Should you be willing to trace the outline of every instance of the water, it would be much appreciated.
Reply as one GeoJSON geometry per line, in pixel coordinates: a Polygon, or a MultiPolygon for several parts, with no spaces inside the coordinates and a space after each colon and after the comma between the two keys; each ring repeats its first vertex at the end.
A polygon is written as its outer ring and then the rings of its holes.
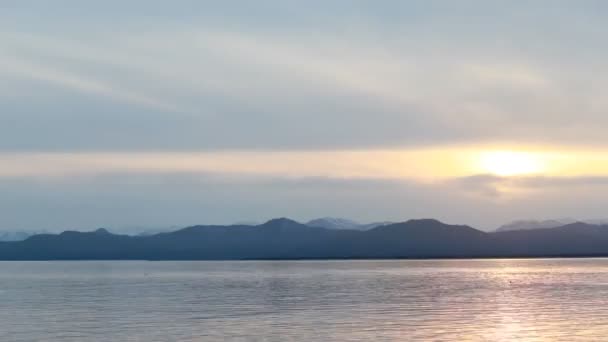
{"type": "Polygon", "coordinates": [[[363,261],[161,262],[0,262],[0,341],[355,341],[605,341],[608,331],[608,259],[547,260],[363,261]]]}

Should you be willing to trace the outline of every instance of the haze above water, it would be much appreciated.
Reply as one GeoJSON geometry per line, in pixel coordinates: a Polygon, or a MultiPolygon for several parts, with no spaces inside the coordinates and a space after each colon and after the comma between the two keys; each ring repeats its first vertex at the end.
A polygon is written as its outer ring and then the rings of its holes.
{"type": "Polygon", "coordinates": [[[515,341],[578,341],[603,340],[608,333],[608,259],[566,259],[528,260],[357,261],[262,261],[240,262],[22,262],[0,263],[0,341],[100,341],[222,341],[226,340],[305,341],[515,341]]]}

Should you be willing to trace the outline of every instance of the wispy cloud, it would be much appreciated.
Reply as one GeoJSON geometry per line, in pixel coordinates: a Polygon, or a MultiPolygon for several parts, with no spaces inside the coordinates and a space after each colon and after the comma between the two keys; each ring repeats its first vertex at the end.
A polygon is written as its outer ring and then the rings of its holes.
{"type": "Polygon", "coordinates": [[[118,85],[102,81],[96,80],[94,76],[62,70],[55,67],[40,65],[16,58],[12,58],[4,54],[0,56],[0,73],[14,76],[27,78],[35,81],[46,82],[58,86],[67,88],[78,92],[102,96],[110,100],[119,101],[146,107],[152,109],[173,112],[180,112],[177,106],[160,101],[152,97],[144,95],[132,90],[122,88],[118,85]]]}
{"type": "Polygon", "coordinates": [[[608,186],[608,176],[511,176],[507,177],[484,174],[455,178],[447,181],[446,184],[453,185],[464,191],[492,198],[497,198],[505,196],[509,197],[514,195],[521,198],[523,192],[524,196],[529,195],[531,191],[540,192],[545,192],[562,191],[565,197],[572,188],[585,188],[600,191],[606,191],[603,188],[608,186]]]}
{"type": "Polygon", "coordinates": [[[467,167],[459,164],[465,157],[455,156],[440,150],[420,150],[400,151],[394,150],[326,151],[244,151],[204,152],[195,153],[187,152],[144,153],[138,152],[56,153],[0,153],[0,163],[3,167],[0,171],[0,178],[70,178],[76,176],[92,176],[116,173],[147,173],[151,174],[174,173],[192,174],[219,173],[247,175],[259,175],[283,177],[320,177],[368,179],[438,178],[466,172],[467,167]]]}
{"type": "Polygon", "coordinates": [[[84,214],[70,222],[102,221],[108,217],[136,223],[146,220],[146,214],[173,210],[175,222],[199,223],[201,206],[213,220],[264,219],[271,215],[315,216],[318,211],[355,217],[375,211],[374,219],[438,216],[452,222],[468,222],[472,212],[485,224],[534,214],[589,217],[601,212],[600,205],[581,205],[581,201],[603,204],[608,163],[606,73],[607,48],[598,42],[605,40],[607,5],[598,1],[582,2],[543,0],[533,2],[443,1],[294,1],[274,0],[239,2],[112,0],[93,2],[60,0],[2,2],[0,9],[0,200],[3,209],[0,224],[19,224],[32,207],[41,213],[27,224],[43,223],[43,217],[56,217],[56,224],[67,224],[75,211],[84,214]],[[493,177],[470,161],[480,149],[511,148],[533,149],[536,145],[556,154],[540,154],[547,166],[542,176],[493,177]]]}
{"type": "MultiPolygon", "coordinates": [[[[404,42],[398,35],[379,35],[386,27],[354,28],[356,34],[345,34],[337,27],[318,33],[299,30],[248,30],[191,23],[180,25],[164,23],[150,30],[136,30],[129,26],[120,34],[116,31],[63,34],[9,30],[2,33],[0,72],[33,81],[73,90],[117,102],[113,108],[105,109],[107,120],[129,122],[130,129],[111,133],[124,149],[173,149],[278,148],[299,149],[400,147],[404,146],[521,141],[531,143],[604,144],[604,134],[599,128],[606,120],[604,110],[607,104],[599,89],[608,83],[608,79],[589,71],[593,65],[523,53],[516,49],[497,55],[495,50],[483,50],[484,35],[458,45],[436,43],[437,37],[417,38],[405,27],[394,28],[410,39],[404,42]],[[163,139],[137,131],[139,116],[122,103],[178,114],[161,119],[149,118],[144,124],[152,133],[168,124],[175,127],[163,139]]],[[[47,141],[42,134],[32,134],[28,145],[44,150],[44,146],[59,145],[62,150],[114,148],[115,144],[100,138],[67,142],[47,141]]],[[[26,102],[0,108],[5,114],[19,110],[21,116],[10,119],[21,123],[37,115],[38,108],[26,102]]],[[[57,97],[45,112],[61,120],[64,111],[75,99],[57,97]]],[[[104,127],[81,127],[77,121],[72,124],[74,130],[85,130],[95,137],[105,135],[104,127]]]]}

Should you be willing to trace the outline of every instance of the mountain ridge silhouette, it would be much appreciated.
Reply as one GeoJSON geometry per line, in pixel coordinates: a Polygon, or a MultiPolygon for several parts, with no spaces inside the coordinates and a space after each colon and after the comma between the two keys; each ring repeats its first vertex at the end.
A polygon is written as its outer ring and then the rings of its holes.
{"type": "Polygon", "coordinates": [[[114,234],[103,228],[90,232],[66,231],[59,234],[41,234],[32,236],[22,241],[0,243],[0,260],[238,260],[261,259],[328,259],[371,258],[472,258],[495,257],[561,257],[608,256],[608,226],[578,222],[554,228],[493,232],[485,232],[466,225],[450,225],[434,219],[420,219],[383,225],[367,230],[330,229],[309,226],[287,218],[277,218],[259,225],[201,225],[186,227],[175,231],[142,236],[133,236],[114,234]]]}

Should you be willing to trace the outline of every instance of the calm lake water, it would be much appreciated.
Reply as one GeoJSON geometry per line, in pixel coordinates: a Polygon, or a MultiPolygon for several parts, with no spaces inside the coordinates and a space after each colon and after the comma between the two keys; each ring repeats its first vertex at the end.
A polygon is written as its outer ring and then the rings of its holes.
{"type": "Polygon", "coordinates": [[[366,341],[606,341],[608,334],[608,259],[547,260],[363,261],[161,262],[0,262],[0,341],[366,341]]]}

